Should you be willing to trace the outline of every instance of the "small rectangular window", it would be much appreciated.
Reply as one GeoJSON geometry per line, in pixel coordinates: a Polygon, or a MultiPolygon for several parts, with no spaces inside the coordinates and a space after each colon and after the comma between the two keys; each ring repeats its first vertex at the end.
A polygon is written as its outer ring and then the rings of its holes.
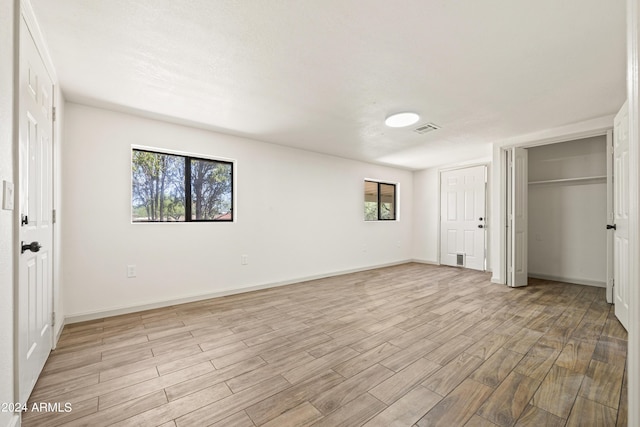
{"type": "Polygon", "coordinates": [[[396,220],[396,185],[392,184],[365,180],[364,197],[364,212],[366,221],[391,220],[396,220]]]}
{"type": "Polygon", "coordinates": [[[182,222],[205,221],[233,221],[233,166],[231,162],[137,149],[133,149],[132,158],[132,222],[182,222]]]}

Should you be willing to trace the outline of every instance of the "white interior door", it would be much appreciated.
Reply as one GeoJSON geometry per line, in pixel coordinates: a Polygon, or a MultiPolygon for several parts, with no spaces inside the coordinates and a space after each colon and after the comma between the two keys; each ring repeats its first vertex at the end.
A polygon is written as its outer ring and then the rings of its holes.
{"type": "Polygon", "coordinates": [[[516,147],[511,149],[509,158],[510,162],[509,166],[511,170],[509,176],[511,180],[509,187],[511,193],[509,199],[509,228],[510,250],[508,262],[508,271],[509,279],[507,282],[509,286],[516,287],[526,286],[528,281],[527,252],[528,248],[527,244],[528,210],[528,153],[526,149],[516,147]]]}
{"type": "Polygon", "coordinates": [[[485,270],[486,210],[486,166],[477,166],[441,172],[441,250],[440,263],[445,265],[458,266],[479,270],[485,270]]]}
{"type": "Polygon", "coordinates": [[[609,130],[606,136],[606,142],[607,146],[606,159],[607,181],[606,180],[607,206],[607,230],[610,231],[607,233],[606,244],[606,301],[613,304],[614,265],[614,235],[612,225],[614,222],[613,167],[613,131],[609,130]]]}
{"type": "Polygon", "coordinates": [[[52,242],[53,238],[52,215],[52,134],[53,130],[52,105],[53,85],[25,22],[21,21],[20,40],[19,143],[19,206],[22,219],[19,233],[21,244],[19,250],[18,341],[19,401],[26,402],[51,350],[52,342],[51,326],[52,300],[52,242]]]}
{"type": "Polygon", "coordinates": [[[613,173],[614,227],[614,282],[613,293],[616,316],[627,330],[629,329],[629,128],[628,105],[625,101],[625,103],[614,119],[613,173]]]}

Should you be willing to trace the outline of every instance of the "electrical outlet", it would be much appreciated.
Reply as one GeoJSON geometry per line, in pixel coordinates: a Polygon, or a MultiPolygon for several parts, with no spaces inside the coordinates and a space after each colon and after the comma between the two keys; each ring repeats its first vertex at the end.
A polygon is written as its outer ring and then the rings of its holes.
{"type": "Polygon", "coordinates": [[[128,265],[127,268],[127,277],[130,278],[135,278],[137,275],[137,270],[136,265],[128,265]]]}
{"type": "Polygon", "coordinates": [[[248,255],[241,255],[241,265],[248,265],[248,255]]]}

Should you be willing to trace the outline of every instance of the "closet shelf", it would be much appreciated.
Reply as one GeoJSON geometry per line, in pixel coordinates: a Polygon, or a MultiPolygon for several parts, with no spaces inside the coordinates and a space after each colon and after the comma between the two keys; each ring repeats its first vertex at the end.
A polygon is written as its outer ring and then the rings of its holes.
{"type": "Polygon", "coordinates": [[[570,183],[574,182],[595,181],[606,181],[606,175],[604,176],[598,176],[580,177],[576,178],[556,179],[549,180],[533,181],[527,183],[530,185],[544,184],[559,183],[570,183]]]}

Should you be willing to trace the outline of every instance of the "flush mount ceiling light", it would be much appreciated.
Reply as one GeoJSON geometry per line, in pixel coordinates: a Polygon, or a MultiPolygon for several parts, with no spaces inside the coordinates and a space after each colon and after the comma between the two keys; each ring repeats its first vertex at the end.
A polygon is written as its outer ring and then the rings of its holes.
{"type": "Polygon", "coordinates": [[[385,122],[385,126],[397,128],[401,127],[405,127],[416,123],[420,118],[418,114],[413,112],[404,112],[400,113],[393,114],[386,118],[385,122]]]}

